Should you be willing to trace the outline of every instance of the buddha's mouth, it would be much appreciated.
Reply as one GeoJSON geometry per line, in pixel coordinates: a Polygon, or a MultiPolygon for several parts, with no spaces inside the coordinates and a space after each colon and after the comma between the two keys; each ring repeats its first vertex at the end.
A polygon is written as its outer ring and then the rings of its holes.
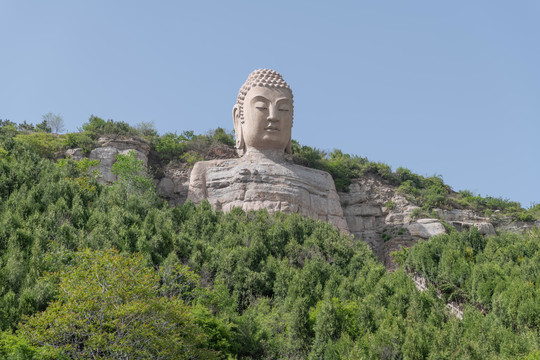
{"type": "Polygon", "coordinates": [[[271,132],[276,132],[280,131],[278,127],[272,126],[269,126],[265,127],[265,130],[271,132]]]}

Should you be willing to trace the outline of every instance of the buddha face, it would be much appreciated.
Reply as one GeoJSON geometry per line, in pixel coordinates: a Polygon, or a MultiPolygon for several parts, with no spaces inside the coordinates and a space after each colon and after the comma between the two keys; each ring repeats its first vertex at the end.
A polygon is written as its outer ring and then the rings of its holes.
{"type": "Polygon", "coordinates": [[[257,86],[250,89],[246,95],[243,106],[244,117],[244,121],[241,125],[242,129],[242,134],[246,149],[253,148],[260,150],[285,150],[291,139],[292,117],[292,94],[290,90],[285,88],[263,87],[257,86]]]}

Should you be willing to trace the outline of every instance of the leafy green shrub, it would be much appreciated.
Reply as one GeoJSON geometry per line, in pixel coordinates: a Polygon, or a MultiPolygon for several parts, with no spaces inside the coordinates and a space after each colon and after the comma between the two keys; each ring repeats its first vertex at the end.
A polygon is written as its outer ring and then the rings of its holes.
{"type": "Polygon", "coordinates": [[[193,131],[185,131],[178,135],[175,133],[168,133],[158,138],[155,143],[155,147],[162,159],[171,160],[175,159],[187,163],[191,166],[198,161],[204,160],[205,155],[212,145],[220,144],[232,147],[235,143],[233,135],[228,133],[223,128],[217,128],[216,130],[208,132],[206,135],[195,135],[193,131]]]}
{"type": "Polygon", "coordinates": [[[155,147],[160,156],[164,158],[171,159],[179,157],[182,154],[188,149],[188,142],[192,139],[194,135],[192,131],[185,131],[179,135],[175,133],[168,133],[160,137],[156,142],[155,147]]]}
{"type": "Polygon", "coordinates": [[[539,218],[533,214],[529,212],[525,211],[520,211],[515,214],[515,218],[519,221],[528,222],[533,222],[537,220],[539,218]]]}
{"type": "Polygon", "coordinates": [[[412,210],[411,215],[410,214],[411,219],[417,219],[422,217],[425,216],[424,210],[421,208],[416,208],[412,210]]]}
{"type": "Polygon", "coordinates": [[[307,146],[303,146],[293,140],[292,143],[293,158],[294,162],[300,165],[326,171],[331,174],[334,180],[337,191],[349,191],[349,187],[352,179],[357,178],[361,175],[362,166],[366,164],[367,160],[363,158],[346,154],[339,150],[335,150],[328,154],[321,150],[307,146]]]}
{"type": "Polygon", "coordinates": [[[362,169],[362,174],[369,174],[369,173],[377,175],[384,179],[388,181],[392,181],[395,179],[391,170],[390,166],[386,164],[378,162],[367,162],[363,168],[362,169]]]}
{"type": "Polygon", "coordinates": [[[43,120],[43,121],[35,126],[35,131],[40,132],[51,133],[52,131],[51,126],[48,124],[47,120],[43,120]]]}
{"type": "Polygon", "coordinates": [[[41,156],[48,158],[54,158],[55,154],[61,150],[63,145],[62,140],[58,137],[52,134],[40,132],[35,133],[21,134],[15,136],[14,141],[18,143],[27,148],[35,152],[41,156]]]}
{"type": "Polygon", "coordinates": [[[227,133],[223,128],[219,127],[215,130],[210,132],[208,136],[211,136],[214,143],[220,143],[229,146],[234,147],[235,145],[234,135],[230,133],[227,133]]]}
{"type": "Polygon", "coordinates": [[[5,127],[14,127],[14,129],[17,125],[16,123],[11,121],[7,119],[0,119],[0,129],[4,128],[5,127]]]}
{"type": "Polygon", "coordinates": [[[122,121],[114,121],[110,119],[106,121],[98,117],[91,115],[87,123],[83,124],[82,128],[84,132],[88,133],[89,137],[96,138],[100,135],[110,134],[119,135],[140,135],[139,131],[128,124],[122,121]]]}
{"type": "Polygon", "coordinates": [[[31,132],[35,131],[35,128],[33,124],[31,123],[27,123],[25,119],[23,122],[23,123],[18,124],[17,128],[18,128],[19,131],[26,132],[31,132]]]}
{"type": "Polygon", "coordinates": [[[385,207],[390,210],[394,209],[396,207],[396,203],[392,201],[389,201],[385,203],[384,206],[385,207]]]}
{"type": "Polygon", "coordinates": [[[358,178],[361,174],[362,165],[365,163],[365,159],[347,154],[342,153],[340,150],[334,150],[322,161],[323,169],[331,174],[334,179],[337,191],[349,191],[349,186],[353,178],[358,178]]]}
{"type": "Polygon", "coordinates": [[[322,160],[326,157],[326,153],[318,149],[307,146],[302,146],[296,141],[292,139],[292,148],[293,158],[296,163],[304,166],[318,169],[322,169],[322,160]]]}
{"type": "Polygon", "coordinates": [[[462,206],[473,209],[486,215],[492,215],[494,211],[498,210],[507,215],[511,216],[516,220],[530,222],[534,221],[540,218],[540,214],[536,214],[534,210],[526,210],[521,207],[520,203],[501,198],[490,197],[490,196],[483,197],[479,195],[474,195],[471,191],[463,190],[458,193],[457,202],[462,206]]]}
{"type": "Polygon", "coordinates": [[[127,155],[117,154],[116,160],[111,169],[112,173],[118,177],[117,183],[122,187],[124,187],[130,195],[139,195],[137,196],[147,195],[153,198],[156,197],[154,181],[149,175],[145,166],[144,165],[142,160],[137,158],[135,153],[132,149],[127,155]]]}
{"type": "Polygon", "coordinates": [[[1,137],[3,141],[5,141],[14,137],[18,132],[16,124],[8,120],[0,120],[0,139],[1,137]]]}
{"type": "Polygon", "coordinates": [[[154,126],[154,122],[152,121],[147,122],[143,121],[141,122],[135,126],[135,128],[140,134],[146,138],[154,139],[154,138],[158,137],[158,133],[154,126]]]}
{"type": "Polygon", "coordinates": [[[194,151],[188,151],[179,157],[182,162],[186,162],[191,168],[196,162],[204,160],[204,158],[194,151]]]}
{"type": "Polygon", "coordinates": [[[468,234],[455,232],[441,235],[419,243],[408,250],[405,265],[409,270],[419,272],[432,281],[451,298],[456,297],[479,305],[488,310],[494,310],[489,316],[496,317],[509,327],[519,327],[523,332],[527,328],[536,329],[540,324],[540,308],[536,300],[540,294],[536,284],[540,279],[537,275],[540,270],[540,232],[537,230],[523,236],[512,234],[503,234],[486,238],[478,232],[477,228],[472,228],[468,234]]]}
{"type": "Polygon", "coordinates": [[[64,145],[63,143],[64,148],[81,148],[85,154],[89,154],[94,148],[96,144],[95,140],[85,132],[78,133],[69,133],[65,135],[64,140],[64,145]]]}
{"type": "Polygon", "coordinates": [[[447,202],[449,192],[449,188],[446,186],[441,178],[437,176],[427,178],[423,179],[423,187],[420,191],[420,202],[425,208],[430,209],[443,207],[447,202]]]}
{"type": "Polygon", "coordinates": [[[540,204],[535,204],[537,205],[532,205],[527,211],[527,213],[531,215],[534,219],[540,219],[540,204]]]}
{"type": "Polygon", "coordinates": [[[0,356],[2,359],[11,360],[19,359],[24,360],[68,360],[68,358],[63,354],[61,350],[41,347],[32,345],[27,339],[17,336],[9,331],[0,332],[0,356]]]}

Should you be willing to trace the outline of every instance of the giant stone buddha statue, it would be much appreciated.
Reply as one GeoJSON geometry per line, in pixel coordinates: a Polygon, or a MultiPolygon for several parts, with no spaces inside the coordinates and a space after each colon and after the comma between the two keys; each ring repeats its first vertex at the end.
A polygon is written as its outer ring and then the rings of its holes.
{"type": "Polygon", "coordinates": [[[293,95],[289,86],[278,72],[267,69],[260,69],[252,72],[240,90],[232,112],[236,137],[236,149],[241,158],[206,161],[196,163],[191,173],[188,198],[197,204],[206,198],[216,210],[229,211],[234,207],[239,207],[246,211],[264,208],[271,212],[279,211],[287,213],[295,212],[316,219],[329,222],[342,231],[349,232],[332,177],[326,172],[297,165],[288,160],[286,154],[291,154],[291,132],[293,121],[293,95]]]}

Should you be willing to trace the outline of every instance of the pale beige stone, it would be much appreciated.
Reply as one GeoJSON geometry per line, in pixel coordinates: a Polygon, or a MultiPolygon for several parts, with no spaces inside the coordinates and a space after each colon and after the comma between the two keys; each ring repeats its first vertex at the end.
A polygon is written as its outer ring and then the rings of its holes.
{"type": "Polygon", "coordinates": [[[246,211],[251,210],[266,209],[270,212],[282,211],[287,213],[295,212],[311,218],[323,220],[332,224],[344,232],[349,232],[347,226],[333,180],[328,173],[294,164],[285,156],[291,152],[291,131],[293,120],[293,96],[289,86],[278,73],[272,70],[264,69],[254,71],[240,90],[236,104],[233,108],[233,119],[236,136],[236,148],[241,158],[196,162],[191,174],[187,198],[198,204],[206,198],[216,210],[230,211],[234,207],[240,207],[246,211]]]}
{"type": "Polygon", "coordinates": [[[478,229],[481,234],[491,236],[489,235],[494,235],[496,234],[494,226],[491,223],[487,222],[482,222],[480,223],[474,223],[473,226],[474,226],[478,229]]]}
{"type": "Polygon", "coordinates": [[[74,160],[79,161],[83,159],[84,158],[84,154],[81,148],[73,148],[75,149],[70,149],[66,150],[65,155],[70,158],[74,160]]]}
{"type": "Polygon", "coordinates": [[[147,163],[148,161],[147,154],[135,149],[124,149],[126,150],[121,150],[117,153],[120,155],[128,156],[131,152],[133,152],[136,158],[142,161],[143,164],[146,168],[148,164],[147,163]]]}
{"type": "Polygon", "coordinates": [[[238,206],[246,211],[264,208],[270,211],[295,212],[317,219],[323,218],[345,232],[348,228],[341,209],[333,182],[329,182],[328,174],[318,170],[303,167],[283,161],[279,162],[263,156],[253,156],[248,152],[243,158],[200,162],[195,165],[191,174],[188,198],[197,204],[206,198],[217,210],[230,211],[233,206],[238,206]],[[245,171],[246,167],[250,169],[249,173],[245,171]]]}
{"type": "Polygon", "coordinates": [[[446,233],[445,227],[441,224],[439,220],[433,219],[419,219],[418,222],[414,223],[408,225],[407,228],[411,235],[411,236],[420,238],[427,239],[434,236],[446,233]]]}
{"type": "Polygon", "coordinates": [[[116,155],[119,153],[117,148],[109,146],[93,149],[90,154],[88,158],[95,160],[99,160],[99,163],[97,167],[90,169],[92,170],[96,169],[100,171],[101,175],[100,182],[106,183],[110,183],[116,181],[116,176],[112,172],[112,166],[116,160],[116,155]]]}

